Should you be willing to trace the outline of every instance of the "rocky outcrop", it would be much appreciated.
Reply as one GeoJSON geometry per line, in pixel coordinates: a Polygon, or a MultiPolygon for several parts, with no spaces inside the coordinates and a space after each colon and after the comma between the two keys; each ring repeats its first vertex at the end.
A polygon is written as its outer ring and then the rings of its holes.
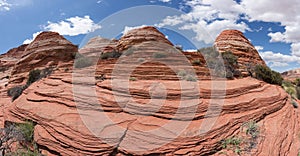
{"type": "Polygon", "coordinates": [[[295,81],[297,78],[300,78],[300,69],[293,69],[295,70],[290,70],[282,73],[281,76],[282,74],[283,78],[291,81],[295,81]]]}
{"type": "Polygon", "coordinates": [[[243,34],[243,33],[237,30],[225,30],[217,37],[214,44],[220,53],[228,51],[231,51],[234,55],[238,57],[239,70],[241,71],[244,76],[248,76],[247,68],[254,66],[258,64],[265,65],[264,61],[260,56],[258,52],[255,48],[250,42],[243,34]]]}
{"type": "Polygon", "coordinates": [[[119,41],[117,47],[119,51],[122,51],[127,49],[134,45],[136,45],[139,43],[141,43],[147,41],[155,41],[161,43],[165,43],[170,45],[174,45],[164,36],[166,35],[163,34],[154,27],[150,26],[140,28],[132,30],[123,35],[119,41]]]}
{"type": "Polygon", "coordinates": [[[227,81],[223,84],[218,81],[215,92],[211,89],[212,81],[191,82],[183,81],[143,80],[131,81],[128,89],[123,81],[118,81],[114,84],[113,80],[98,81],[93,87],[93,76],[88,76],[89,70],[87,69],[78,73],[78,81],[72,83],[72,77],[70,73],[56,73],[45,79],[34,84],[18,99],[10,107],[6,120],[15,122],[25,118],[37,122],[35,129],[35,141],[47,151],[54,151],[62,155],[146,155],[154,154],[175,155],[196,155],[219,154],[220,144],[223,139],[232,137],[240,132],[242,125],[249,121],[257,121],[260,130],[256,144],[247,154],[251,155],[294,155],[298,153],[299,142],[297,138],[299,129],[298,110],[293,108],[289,101],[288,96],[279,86],[270,85],[251,78],[227,81]],[[221,110],[213,110],[207,117],[208,106],[213,104],[209,102],[214,102],[213,107],[220,106],[221,110]],[[159,98],[161,94],[157,94],[162,86],[168,94],[165,98],[159,98]],[[218,97],[224,96],[224,104],[218,97]],[[205,127],[213,126],[205,133],[205,127]],[[218,116],[214,122],[213,115],[218,116]],[[89,93],[95,91],[95,96],[89,93]],[[129,95],[125,92],[129,89],[129,95]],[[198,86],[200,91],[196,90],[198,86]]]}
{"type": "Polygon", "coordinates": [[[20,84],[24,83],[28,74],[30,70],[37,68],[49,68],[49,67],[53,68],[58,66],[62,62],[68,62],[74,60],[74,55],[78,50],[77,46],[74,45],[62,36],[55,32],[43,32],[37,36],[33,42],[28,45],[24,53],[21,58],[16,64],[12,72],[10,80],[10,84],[20,84]]]}

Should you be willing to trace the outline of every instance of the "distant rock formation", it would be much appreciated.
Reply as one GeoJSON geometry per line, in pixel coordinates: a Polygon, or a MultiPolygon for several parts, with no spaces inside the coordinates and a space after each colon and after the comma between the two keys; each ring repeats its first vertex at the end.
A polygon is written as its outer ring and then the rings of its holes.
{"type": "Polygon", "coordinates": [[[214,44],[217,49],[218,49],[220,53],[228,51],[231,51],[234,55],[238,57],[239,70],[241,71],[243,76],[247,76],[248,75],[247,68],[250,66],[254,66],[258,64],[265,65],[266,65],[264,61],[260,56],[258,52],[255,48],[250,42],[243,34],[241,31],[235,30],[224,30],[216,39],[214,44]]]}
{"type": "Polygon", "coordinates": [[[291,70],[284,72],[281,74],[283,77],[285,79],[293,81],[297,79],[298,78],[300,78],[300,69],[293,69],[295,70],[291,70]]]}

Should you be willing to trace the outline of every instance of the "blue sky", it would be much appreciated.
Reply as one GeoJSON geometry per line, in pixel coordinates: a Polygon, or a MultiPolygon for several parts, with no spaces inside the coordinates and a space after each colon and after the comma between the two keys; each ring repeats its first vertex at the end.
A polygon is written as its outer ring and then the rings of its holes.
{"type": "Polygon", "coordinates": [[[75,44],[83,45],[86,40],[93,36],[100,36],[108,38],[115,38],[130,29],[144,25],[155,25],[175,44],[182,44],[184,49],[194,49],[212,45],[215,38],[223,29],[236,29],[241,30],[257,49],[261,55],[271,68],[280,72],[299,67],[300,59],[300,0],[288,0],[284,1],[276,0],[262,0],[253,2],[253,0],[160,0],[48,0],[0,0],[0,20],[1,26],[0,33],[2,38],[0,46],[0,53],[3,53],[12,48],[31,41],[40,31],[57,31],[75,44]]]}

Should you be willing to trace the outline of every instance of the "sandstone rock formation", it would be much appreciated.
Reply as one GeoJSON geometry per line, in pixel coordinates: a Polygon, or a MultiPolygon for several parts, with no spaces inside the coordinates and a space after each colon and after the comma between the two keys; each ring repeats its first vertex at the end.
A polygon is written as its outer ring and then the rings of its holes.
{"type": "Polygon", "coordinates": [[[24,83],[28,74],[30,70],[37,68],[44,68],[55,67],[59,65],[59,63],[72,61],[74,59],[74,55],[78,50],[77,46],[74,45],[62,36],[55,32],[43,32],[37,36],[33,42],[28,45],[21,58],[16,64],[12,72],[10,80],[10,84],[20,84],[24,83]]]}
{"type": "Polygon", "coordinates": [[[122,51],[127,49],[133,45],[147,41],[156,41],[160,43],[165,43],[170,45],[174,45],[167,39],[166,39],[165,35],[158,31],[155,27],[147,26],[148,27],[143,27],[138,29],[134,29],[128,32],[120,38],[119,42],[117,46],[117,47],[119,51],[122,51]]]}
{"type": "Polygon", "coordinates": [[[99,56],[100,53],[112,52],[117,50],[116,48],[117,44],[117,40],[111,40],[99,37],[95,37],[91,39],[90,39],[86,45],[79,50],[80,53],[85,55],[86,56],[99,56]]]}
{"type": "MultiPolygon", "coordinates": [[[[13,102],[1,93],[1,102],[6,108],[3,117],[4,121],[19,122],[25,119],[36,122],[34,134],[34,139],[44,155],[52,155],[210,155],[237,155],[234,150],[227,148],[222,148],[222,141],[237,136],[243,137],[244,141],[240,146],[242,155],[297,155],[300,147],[299,136],[299,109],[295,109],[291,104],[290,97],[281,87],[273,85],[248,77],[240,79],[228,80],[221,79],[211,80],[209,71],[206,67],[204,58],[198,53],[181,52],[175,49],[173,45],[163,39],[144,39],[141,34],[160,34],[153,28],[148,27],[132,31],[128,37],[123,37],[116,48],[124,54],[118,59],[111,59],[99,60],[96,67],[92,66],[80,69],[72,68],[73,60],[67,57],[64,64],[59,66],[51,75],[34,83],[26,89],[20,97],[13,102]],[[244,130],[245,124],[251,121],[255,122],[258,130],[256,136],[248,140],[249,134],[244,130]],[[68,70],[63,69],[68,66],[68,70]]],[[[69,54],[77,48],[60,37],[62,45],[53,47],[59,49],[60,54],[51,53],[51,47],[38,47],[37,43],[49,45],[53,35],[48,36],[44,34],[28,46],[28,51],[17,65],[19,73],[23,72],[20,68],[22,64],[29,69],[31,64],[40,67],[34,60],[37,51],[46,54],[46,50],[50,50],[51,59],[58,59],[56,55],[69,54]]],[[[105,43],[112,43],[108,40],[96,38],[79,51],[92,56],[98,52],[107,50],[105,43]]],[[[234,38],[232,45],[239,46],[240,53],[233,48],[233,53],[240,57],[239,61],[251,61],[249,56],[243,53],[246,48],[242,45],[250,47],[249,42],[239,43],[246,40],[234,38]]],[[[14,74],[13,81],[18,76],[22,76],[25,74],[14,74]]],[[[37,61],[43,64],[48,61],[37,61]]],[[[226,43],[222,41],[218,43],[226,43]]]]}
{"type": "Polygon", "coordinates": [[[284,72],[281,74],[283,77],[285,79],[293,81],[297,79],[298,78],[300,78],[300,69],[293,69],[295,70],[291,70],[284,72]]]}
{"type": "Polygon", "coordinates": [[[243,33],[237,30],[224,30],[216,39],[214,44],[218,51],[222,53],[223,52],[230,51],[235,55],[238,57],[239,69],[245,77],[246,76],[248,75],[247,68],[250,66],[254,66],[258,64],[265,65],[264,61],[260,56],[258,52],[255,48],[250,42],[243,34],[243,33]]]}

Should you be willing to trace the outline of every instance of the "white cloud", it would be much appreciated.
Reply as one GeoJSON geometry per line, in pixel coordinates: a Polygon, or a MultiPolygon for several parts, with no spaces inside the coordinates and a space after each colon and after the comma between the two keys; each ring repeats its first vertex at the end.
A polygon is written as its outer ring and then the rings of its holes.
{"type": "Polygon", "coordinates": [[[292,55],[297,56],[295,57],[300,57],[300,42],[298,43],[292,43],[291,45],[292,55]]]}
{"type": "Polygon", "coordinates": [[[171,0],[158,0],[165,3],[171,2],[171,0]]]}
{"type": "Polygon", "coordinates": [[[265,48],[262,46],[255,46],[255,48],[257,51],[261,51],[265,48]]]}
{"type": "Polygon", "coordinates": [[[275,53],[271,51],[268,51],[264,52],[259,52],[260,55],[266,62],[270,67],[284,67],[289,65],[289,63],[300,63],[300,57],[296,57],[291,55],[286,55],[279,53],[275,53]]]}
{"type": "Polygon", "coordinates": [[[271,37],[270,43],[271,42],[283,42],[285,39],[284,33],[283,35],[281,32],[277,32],[275,33],[269,33],[268,36],[271,37]]]}
{"type": "Polygon", "coordinates": [[[80,17],[76,16],[77,17],[72,17],[65,20],[57,23],[53,23],[49,21],[48,20],[48,25],[44,26],[44,29],[48,31],[52,31],[60,33],[62,35],[74,36],[82,34],[86,34],[95,31],[96,29],[100,29],[102,27],[99,25],[95,24],[93,20],[91,20],[89,16],[80,17]]]}
{"type": "Polygon", "coordinates": [[[5,0],[0,0],[0,11],[9,11],[12,5],[12,4],[9,3],[5,0]]]}
{"type": "Polygon", "coordinates": [[[127,34],[130,30],[141,28],[148,26],[146,25],[143,25],[139,26],[133,26],[135,27],[125,26],[125,27],[123,31],[123,34],[127,34]]]}
{"type": "Polygon", "coordinates": [[[177,16],[167,16],[163,21],[155,26],[161,27],[168,26],[173,26],[178,25],[179,29],[186,30],[191,30],[196,33],[195,39],[199,41],[203,41],[207,44],[213,43],[218,34],[225,29],[236,29],[245,32],[245,30],[250,30],[247,25],[243,22],[239,22],[241,12],[242,12],[243,8],[233,0],[222,0],[218,1],[210,0],[192,0],[188,1],[185,1],[187,6],[191,7],[191,12],[177,16]]]}
{"type": "Polygon", "coordinates": [[[37,32],[33,34],[31,39],[27,39],[22,43],[25,44],[30,44],[42,31],[38,32],[37,32]]]}
{"type": "MultiPolygon", "coordinates": [[[[299,54],[299,50],[296,46],[300,44],[300,24],[299,26],[300,20],[300,0],[289,0],[279,1],[263,0],[257,1],[253,4],[253,0],[242,0],[241,5],[244,9],[250,21],[255,21],[274,22],[278,22],[285,28],[284,32],[273,32],[268,34],[269,37],[271,37],[270,42],[278,42],[291,43],[292,45],[291,50],[292,48],[292,54],[299,54]]],[[[268,30],[272,32],[272,29],[268,30]]]]}

